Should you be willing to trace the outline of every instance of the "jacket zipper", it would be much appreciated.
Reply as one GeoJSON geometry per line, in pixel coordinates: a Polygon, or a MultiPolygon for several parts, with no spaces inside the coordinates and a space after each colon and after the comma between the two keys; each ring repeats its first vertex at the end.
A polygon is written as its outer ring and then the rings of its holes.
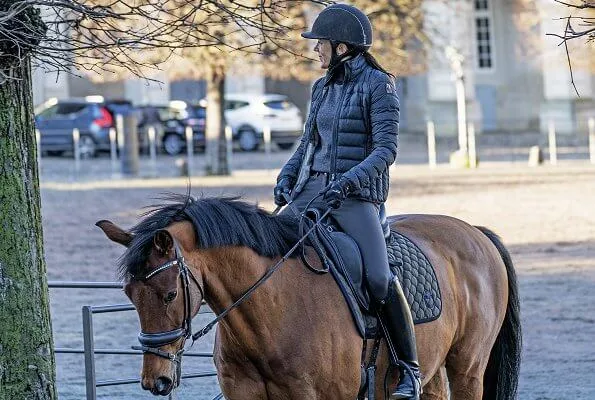
{"type": "Polygon", "coordinates": [[[338,112],[335,116],[335,118],[332,136],[333,138],[333,151],[331,157],[331,161],[330,182],[334,181],[336,177],[336,162],[338,143],[337,144],[338,136],[338,129],[339,117],[343,103],[344,98],[347,84],[347,81],[345,81],[342,86],[341,95],[339,103],[339,108],[338,112]]]}

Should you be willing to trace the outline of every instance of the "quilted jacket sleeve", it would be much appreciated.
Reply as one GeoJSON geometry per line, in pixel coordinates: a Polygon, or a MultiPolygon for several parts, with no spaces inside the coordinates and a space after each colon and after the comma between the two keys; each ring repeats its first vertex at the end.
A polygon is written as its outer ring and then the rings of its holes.
{"type": "Polygon", "coordinates": [[[399,125],[399,103],[394,83],[388,75],[379,71],[374,71],[371,78],[371,95],[369,117],[372,139],[372,152],[360,163],[344,173],[341,179],[347,181],[349,192],[355,192],[370,186],[370,183],[386,171],[395,160],[397,155],[397,141],[399,125]]]}
{"type": "MultiPolygon", "coordinates": [[[[277,178],[277,182],[280,182],[283,178],[288,178],[292,187],[295,185],[303,158],[304,158],[304,153],[308,143],[310,135],[310,132],[304,131],[298,147],[294,153],[282,168],[277,178]]],[[[322,84],[323,79],[319,79],[313,84],[311,99],[311,104],[313,103],[314,95],[322,84]]],[[[311,128],[306,125],[306,130],[311,128]]],[[[311,118],[308,115],[308,120],[311,118]]]]}
{"type": "Polygon", "coordinates": [[[286,163],[281,170],[277,178],[277,183],[279,183],[282,179],[287,178],[289,179],[291,187],[295,185],[299,171],[303,158],[305,149],[307,144],[307,140],[306,138],[308,135],[304,132],[301,138],[300,143],[298,147],[294,153],[286,163]]]}

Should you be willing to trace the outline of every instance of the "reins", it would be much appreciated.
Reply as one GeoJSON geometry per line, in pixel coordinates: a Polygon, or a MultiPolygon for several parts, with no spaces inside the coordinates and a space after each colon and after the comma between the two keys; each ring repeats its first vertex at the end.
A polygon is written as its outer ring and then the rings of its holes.
{"type": "MultiPolygon", "coordinates": [[[[323,265],[321,268],[316,268],[311,264],[306,256],[306,249],[304,244],[302,241],[302,245],[300,257],[304,265],[311,271],[320,275],[328,273],[330,270],[321,244],[318,239],[318,235],[313,235],[311,238],[311,245],[318,254],[323,265]]],[[[287,203],[287,207],[294,213],[298,220],[299,235],[308,237],[312,231],[312,229],[304,234],[306,227],[316,228],[331,210],[329,207],[326,213],[317,219],[319,220],[314,225],[310,226],[309,223],[311,220],[307,218],[305,212],[301,212],[292,204],[293,200],[289,194],[283,193],[283,195],[287,203]]],[[[304,208],[304,210],[309,210],[312,203],[323,195],[320,193],[311,199],[304,208]]],[[[282,206],[278,206],[273,213],[275,216],[279,212],[282,206]]]]}

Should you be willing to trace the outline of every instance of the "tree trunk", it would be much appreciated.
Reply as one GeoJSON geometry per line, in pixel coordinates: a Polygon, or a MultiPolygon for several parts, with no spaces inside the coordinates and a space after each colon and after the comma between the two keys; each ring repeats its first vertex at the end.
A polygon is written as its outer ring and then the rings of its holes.
{"type": "Polygon", "coordinates": [[[36,142],[34,129],[30,62],[26,60],[11,70],[13,78],[0,84],[0,399],[57,399],[55,383],[55,368],[45,261],[44,260],[40,204],[39,179],[36,158],[36,142]]]}
{"type": "Polygon", "coordinates": [[[209,175],[229,175],[231,172],[228,167],[226,149],[224,114],[224,99],[225,71],[223,67],[211,66],[207,78],[207,95],[206,138],[206,146],[205,153],[207,162],[206,165],[206,173],[209,175]]]}

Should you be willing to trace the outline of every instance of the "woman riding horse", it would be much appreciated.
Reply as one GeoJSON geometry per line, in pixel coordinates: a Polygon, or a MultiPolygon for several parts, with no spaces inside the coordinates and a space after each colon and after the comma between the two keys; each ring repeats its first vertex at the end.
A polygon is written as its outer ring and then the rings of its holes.
{"type": "Polygon", "coordinates": [[[280,206],[286,205],[286,195],[291,194],[291,207],[285,208],[284,213],[297,209],[301,213],[307,205],[319,208],[332,207],[331,215],[345,232],[353,238],[360,248],[370,291],[381,309],[392,342],[396,348],[399,359],[412,371],[413,377],[402,368],[399,383],[390,399],[418,399],[420,394],[420,377],[413,322],[410,311],[399,281],[390,272],[385,241],[379,219],[379,206],[386,201],[389,187],[389,167],[396,159],[399,112],[399,105],[393,76],[383,69],[368,51],[372,44],[372,26],[366,15],[355,7],[337,3],[324,9],[315,20],[312,30],[301,35],[305,38],[318,40],[316,47],[322,68],[327,70],[326,76],[316,81],[313,87],[310,111],[300,145],[279,174],[274,192],[275,203],[280,206]]]}

